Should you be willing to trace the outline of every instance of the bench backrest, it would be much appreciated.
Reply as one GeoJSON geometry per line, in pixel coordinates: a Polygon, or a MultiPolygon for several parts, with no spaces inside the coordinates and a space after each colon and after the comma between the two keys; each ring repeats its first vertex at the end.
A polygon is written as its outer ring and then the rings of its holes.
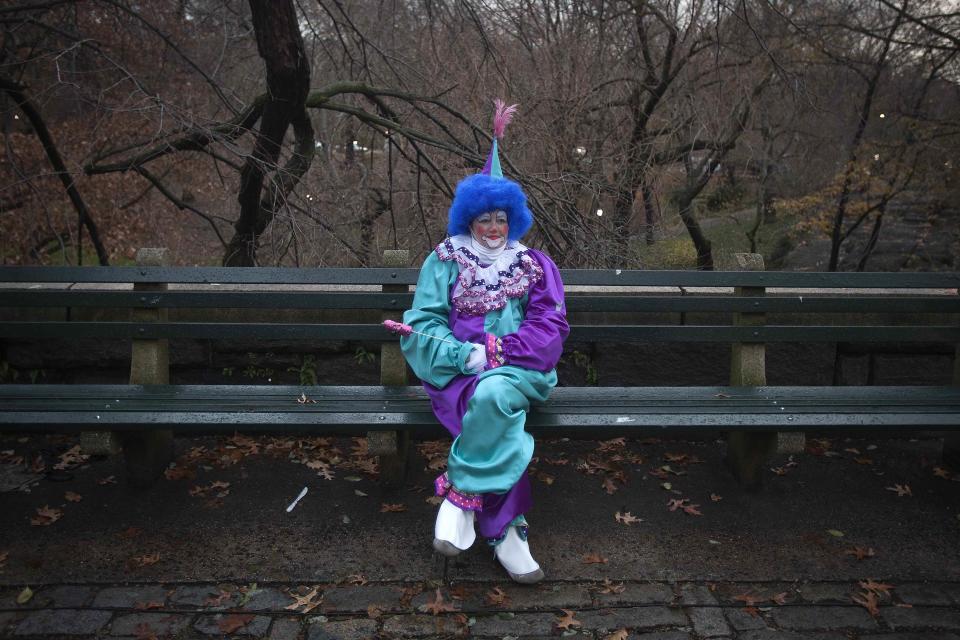
{"type": "MultiPolygon", "coordinates": [[[[561,270],[567,290],[567,307],[574,315],[571,340],[593,342],[921,342],[960,343],[960,295],[960,273],[837,273],[734,271],[561,270]],[[785,321],[756,316],[763,321],[746,324],[689,324],[687,314],[696,313],[779,314],[785,321]],[[576,322],[592,311],[615,315],[618,322],[576,322]],[[838,323],[824,323],[822,314],[837,314],[838,323]],[[817,314],[816,325],[803,322],[802,315],[817,314]],[[878,314],[885,321],[856,322],[878,314]],[[663,322],[661,314],[680,314],[670,322],[663,322]],[[641,322],[645,314],[658,314],[653,322],[641,322]],[[936,314],[922,321],[917,314],[936,314]],[[890,317],[902,313],[903,321],[890,317]]],[[[413,293],[382,292],[379,288],[415,285],[417,269],[365,268],[61,267],[0,267],[0,309],[49,308],[211,309],[339,309],[400,311],[411,306],[413,293]],[[173,285],[174,289],[153,291],[105,289],[105,285],[131,286],[173,285]]],[[[187,322],[172,319],[149,322],[32,321],[4,318],[0,320],[0,337],[47,338],[53,337],[162,338],[233,338],[386,341],[397,340],[377,323],[187,322]]]]}

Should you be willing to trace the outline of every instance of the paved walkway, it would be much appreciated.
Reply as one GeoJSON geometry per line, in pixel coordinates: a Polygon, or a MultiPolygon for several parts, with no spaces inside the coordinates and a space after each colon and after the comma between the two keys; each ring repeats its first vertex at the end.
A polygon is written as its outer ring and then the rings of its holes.
{"type": "Polygon", "coordinates": [[[737,638],[757,640],[880,638],[888,639],[960,639],[960,583],[853,584],[840,582],[780,583],[605,582],[548,582],[532,588],[502,583],[456,583],[432,589],[423,583],[385,583],[356,585],[156,584],[134,586],[64,585],[38,590],[26,604],[17,606],[12,590],[0,597],[0,627],[8,637],[89,636],[103,638],[204,638],[230,635],[287,640],[462,637],[495,638],[530,638],[568,636],[595,638],[643,638],[662,640],[691,640],[695,638],[737,638]],[[852,596],[876,608],[872,613],[864,606],[851,601],[852,596]]]}
{"type": "Polygon", "coordinates": [[[127,638],[135,640],[223,637],[321,640],[328,638],[644,638],[664,640],[739,638],[755,640],[960,639],[960,476],[938,464],[938,440],[809,439],[806,453],[778,456],[767,469],[763,492],[742,493],[722,464],[722,446],[717,440],[540,441],[532,471],[536,504],[531,513],[531,544],[548,580],[532,588],[512,584],[481,543],[445,567],[428,545],[436,507],[428,489],[444,458],[446,443],[421,443],[414,457],[409,485],[395,491],[382,490],[362,439],[178,438],[178,462],[154,488],[138,491],[126,487],[119,458],[85,459],[67,436],[21,438],[0,436],[0,472],[8,479],[0,498],[0,638],[127,638]],[[310,491],[291,513],[285,509],[305,485],[310,491]],[[16,489],[32,472],[37,480],[16,489]]]}

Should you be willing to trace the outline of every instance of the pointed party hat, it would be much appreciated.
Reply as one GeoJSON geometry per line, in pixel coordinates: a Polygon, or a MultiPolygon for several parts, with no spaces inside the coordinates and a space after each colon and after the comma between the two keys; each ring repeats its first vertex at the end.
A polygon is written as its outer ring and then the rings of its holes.
{"type": "Polygon", "coordinates": [[[469,226],[473,219],[484,213],[500,210],[507,212],[508,222],[508,239],[517,241],[529,230],[533,222],[533,217],[527,205],[527,199],[519,184],[504,177],[498,154],[498,142],[517,110],[517,105],[506,106],[504,100],[496,99],[494,103],[495,109],[493,132],[493,141],[489,155],[481,172],[464,178],[457,186],[449,213],[448,234],[452,236],[469,233],[469,226]]]}

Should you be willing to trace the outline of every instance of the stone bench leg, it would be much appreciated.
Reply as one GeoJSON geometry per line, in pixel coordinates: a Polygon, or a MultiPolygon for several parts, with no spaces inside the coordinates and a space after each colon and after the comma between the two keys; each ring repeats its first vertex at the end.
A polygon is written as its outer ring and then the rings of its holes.
{"type": "MultiPolygon", "coordinates": [[[[168,430],[148,430],[150,431],[127,432],[120,435],[127,471],[128,482],[136,486],[147,486],[158,480],[173,459],[173,432],[168,430]]],[[[131,385],[158,384],[169,384],[169,349],[168,340],[134,340],[132,346],[130,380],[131,385]]],[[[136,255],[137,266],[167,266],[167,249],[139,249],[136,255]]],[[[168,316],[166,308],[137,308],[131,310],[131,319],[135,322],[165,322],[168,316]]],[[[134,283],[134,291],[162,291],[167,289],[166,283],[134,283]]]]}
{"type": "MultiPolygon", "coordinates": [[[[370,453],[379,457],[380,480],[386,488],[398,488],[405,482],[408,463],[410,433],[405,431],[369,431],[368,436],[368,444],[370,453]]],[[[407,385],[407,366],[398,342],[383,342],[381,346],[381,385],[392,386],[402,387],[407,385]]],[[[389,268],[406,268],[409,264],[409,254],[407,250],[386,250],[384,254],[383,266],[389,268]]],[[[407,293],[410,288],[406,285],[382,285],[383,293],[407,293]]],[[[401,320],[401,314],[397,311],[384,311],[382,319],[401,320]]]]}
{"type": "MultiPolygon", "coordinates": [[[[754,490],[761,488],[763,464],[777,451],[779,439],[777,431],[732,431],[727,436],[726,462],[736,478],[745,489],[754,490]]],[[[765,343],[733,343],[731,357],[731,386],[766,386],[765,357],[765,343]]],[[[763,256],[754,254],[734,254],[733,271],[764,271],[763,256]]],[[[761,326],[765,324],[765,313],[734,313],[734,326],[761,326]]],[[[765,296],[765,287],[737,287],[735,293],[739,296],[765,296]]]]}

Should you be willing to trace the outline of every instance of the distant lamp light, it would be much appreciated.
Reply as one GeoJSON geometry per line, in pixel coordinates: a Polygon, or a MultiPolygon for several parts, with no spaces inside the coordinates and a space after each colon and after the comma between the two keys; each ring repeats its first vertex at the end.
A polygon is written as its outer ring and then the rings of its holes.
{"type": "Polygon", "coordinates": [[[885,114],[883,113],[882,112],[879,116],[879,118],[883,119],[885,118],[885,114]]]}
{"type": "Polygon", "coordinates": [[[604,212],[602,208],[598,208],[596,211],[596,215],[599,217],[602,217],[604,212]]]}
{"type": "Polygon", "coordinates": [[[879,161],[880,157],[880,155],[878,154],[874,154],[873,158],[875,161],[879,161]]]}
{"type": "Polygon", "coordinates": [[[15,120],[19,120],[19,114],[15,114],[14,117],[15,120]]]}
{"type": "Polygon", "coordinates": [[[574,154],[579,157],[582,157],[586,155],[586,148],[585,148],[581,146],[577,146],[574,150],[574,154]]]}

